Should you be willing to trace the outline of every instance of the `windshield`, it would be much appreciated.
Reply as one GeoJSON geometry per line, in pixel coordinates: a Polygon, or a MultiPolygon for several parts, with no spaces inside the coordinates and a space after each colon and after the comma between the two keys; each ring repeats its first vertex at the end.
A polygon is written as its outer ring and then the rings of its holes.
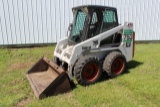
{"type": "Polygon", "coordinates": [[[77,10],[79,11],[75,12],[74,17],[73,24],[71,32],[69,39],[70,41],[78,43],[81,42],[81,38],[83,31],[85,21],[87,14],[86,16],[86,12],[85,14],[82,10],[77,10]]]}

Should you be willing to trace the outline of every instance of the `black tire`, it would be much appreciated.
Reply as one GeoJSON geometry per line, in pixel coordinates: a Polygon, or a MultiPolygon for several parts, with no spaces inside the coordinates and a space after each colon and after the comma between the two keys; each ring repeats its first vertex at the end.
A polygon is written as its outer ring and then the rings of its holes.
{"type": "Polygon", "coordinates": [[[74,71],[75,77],[76,79],[79,84],[84,86],[92,84],[96,82],[101,78],[102,72],[102,65],[101,61],[97,58],[93,56],[88,56],[90,55],[82,57],[77,61],[76,65],[75,63],[74,71]]]}
{"type": "Polygon", "coordinates": [[[109,53],[106,57],[103,63],[103,70],[107,72],[110,77],[115,77],[123,73],[125,69],[126,65],[126,60],[123,54],[122,56],[122,53],[117,51],[112,51],[114,52],[109,53]]]}

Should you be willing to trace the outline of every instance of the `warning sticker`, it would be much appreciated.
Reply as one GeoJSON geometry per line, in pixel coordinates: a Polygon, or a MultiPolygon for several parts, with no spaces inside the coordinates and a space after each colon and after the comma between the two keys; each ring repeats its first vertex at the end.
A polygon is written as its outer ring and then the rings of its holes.
{"type": "Polygon", "coordinates": [[[123,43],[124,42],[132,42],[132,35],[124,35],[123,43]]]}
{"type": "Polygon", "coordinates": [[[132,29],[125,29],[123,33],[125,35],[132,35],[133,31],[132,29]]]}
{"type": "Polygon", "coordinates": [[[128,47],[132,46],[131,45],[132,40],[132,36],[133,30],[131,29],[124,29],[123,34],[124,35],[123,42],[125,42],[125,46],[128,47]]]}

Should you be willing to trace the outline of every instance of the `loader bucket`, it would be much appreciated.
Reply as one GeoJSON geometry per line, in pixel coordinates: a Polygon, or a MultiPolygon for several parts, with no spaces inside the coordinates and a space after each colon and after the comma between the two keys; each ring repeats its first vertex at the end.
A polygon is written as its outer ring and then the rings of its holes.
{"type": "Polygon", "coordinates": [[[63,93],[67,92],[71,90],[71,87],[69,79],[67,74],[62,68],[57,66],[56,64],[44,57],[40,59],[26,74],[30,84],[34,92],[34,93],[38,99],[41,99],[48,96],[55,95],[62,93],[63,93]]]}

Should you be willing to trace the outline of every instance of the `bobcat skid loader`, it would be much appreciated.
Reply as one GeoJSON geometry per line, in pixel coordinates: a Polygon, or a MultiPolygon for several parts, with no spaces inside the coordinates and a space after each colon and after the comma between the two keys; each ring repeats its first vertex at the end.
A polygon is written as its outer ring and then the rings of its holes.
{"type": "Polygon", "coordinates": [[[118,22],[117,12],[116,8],[110,7],[90,5],[86,5],[84,6],[75,7],[71,10],[73,10],[73,22],[69,25],[67,37],[59,41],[56,46],[54,53],[54,57],[52,61],[44,57],[39,60],[27,73],[27,77],[36,96],[40,99],[47,96],[56,95],[60,93],[64,93],[71,90],[70,82],[72,81],[74,77],[79,84],[84,86],[92,84],[96,82],[101,79],[102,72],[106,72],[109,76],[114,77],[122,74],[126,67],[126,63],[132,59],[134,55],[134,40],[135,34],[133,30],[133,23],[127,22],[123,24],[125,25],[120,25],[118,22]]]}

